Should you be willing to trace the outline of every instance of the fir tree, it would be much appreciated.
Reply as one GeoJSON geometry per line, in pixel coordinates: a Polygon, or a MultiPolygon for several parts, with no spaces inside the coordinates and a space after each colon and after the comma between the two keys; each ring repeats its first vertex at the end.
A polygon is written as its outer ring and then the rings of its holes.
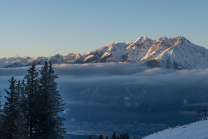
{"type": "Polygon", "coordinates": [[[122,139],[127,139],[125,138],[126,134],[124,132],[123,135],[122,139]]]}
{"type": "Polygon", "coordinates": [[[55,81],[56,78],[58,78],[53,69],[51,63],[48,66],[47,61],[40,71],[40,77],[38,77],[38,73],[35,68],[34,63],[28,70],[28,74],[24,78],[21,83],[19,80],[16,86],[16,81],[13,77],[9,80],[10,86],[9,91],[5,90],[7,92],[7,96],[5,96],[6,100],[3,110],[3,114],[0,118],[0,138],[7,139],[44,139],[48,138],[53,139],[64,139],[63,132],[64,134],[66,129],[62,128],[63,124],[62,122],[64,118],[59,116],[60,112],[64,111],[63,105],[65,105],[57,89],[57,84],[55,81]]]}
{"type": "Polygon", "coordinates": [[[129,134],[127,133],[126,132],[125,139],[129,139],[129,134]]]}
{"type": "MultiPolygon", "coordinates": [[[[2,117],[2,102],[0,101],[0,137],[2,132],[1,131],[2,131],[1,127],[2,117]]],[[[0,99],[2,98],[1,91],[0,92],[0,99]]]]}
{"type": "Polygon", "coordinates": [[[120,134],[120,139],[123,139],[123,134],[120,134]]]}
{"type": "Polygon", "coordinates": [[[22,95],[25,97],[24,100],[25,107],[24,108],[24,112],[27,128],[27,133],[30,138],[35,138],[35,135],[34,135],[36,127],[36,122],[37,116],[35,112],[37,109],[36,104],[37,98],[34,98],[37,96],[38,92],[38,84],[39,82],[38,77],[38,73],[35,68],[36,66],[33,64],[28,70],[28,74],[24,77],[26,82],[25,85],[24,91],[22,95]]]}
{"type": "Polygon", "coordinates": [[[112,139],[116,139],[116,134],[117,133],[113,132],[112,139]]]}
{"type": "Polygon", "coordinates": [[[53,130],[53,135],[54,137],[59,139],[63,139],[65,137],[61,134],[65,134],[66,132],[65,133],[65,128],[61,127],[63,126],[63,120],[66,120],[62,117],[61,117],[58,115],[59,113],[64,111],[64,107],[65,103],[64,104],[61,96],[58,90],[57,89],[57,85],[58,85],[56,81],[55,83],[55,79],[59,78],[58,77],[56,73],[55,75],[53,68],[52,69],[52,65],[50,61],[49,70],[49,82],[50,80],[49,85],[50,86],[49,88],[52,94],[51,99],[52,109],[53,111],[51,112],[53,120],[55,124],[53,130]]]}
{"type": "Polygon", "coordinates": [[[104,139],[102,135],[100,134],[99,138],[97,139],[104,139]]]}
{"type": "Polygon", "coordinates": [[[63,124],[62,122],[64,119],[65,118],[58,116],[59,112],[65,111],[63,109],[64,104],[62,99],[59,93],[59,91],[57,91],[57,84],[55,81],[56,78],[58,78],[56,74],[54,74],[54,71],[51,64],[51,62],[49,66],[47,62],[45,62],[45,65],[41,68],[40,73],[40,78],[39,95],[42,98],[39,98],[40,102],[38,104],[42,105],[42,107],[38,107],[42,110],[39,113],[39,117],[41,117],[41,119],[39,119],[39,129],[42,131],[38,131],[39,135],[38,137],[41,138],[46,139],[44,138],[57,139],[62,139],[65,137],[61,134],[65,133],[64,128],[62,128],[63,124]]]}
{"type": "Polygon", "coordinates": [[[27,137],[27,133],[26,130],[27,132],[26,123],[26,119],[25,121],[24,116],[23,109],[24,111],[23,99],[24,97],[22,95],[22,91],[23,87],[21,82],[19,80],[15,88],[18,98],[17,97],[18,101],[18,104],[17,102],[18,108],[18,112],[17,116],[18,120],[17,119],[18,135],[18,139],[23,139],[27,137]]]}
{"type": "Polygon", "coordinates": [[[20,104],[22,115],[24,119],[24,125],[23,129],[25,130],[22,131],[23,137],[24,138],[30,138],[29,133],[29,116],[30,118],[29,111],[29,96],[27,92],[26,91],[26,86],[24,78],[21,82],[20,87],[21,85],[20,90],[20,104]]]}
{"type": "Polygon", "coordinates": [[[17,125],[18,115],[18,95],[15,90],[15,86],[16,80],[15,81],[13,76],[9,81],[10,83],[9,91],[5,90],[7,94],[7,96],[5,96],[6,100],[4,105],[2,118],[1,121],[1,138],[8,139],[17,139],[18,137],[18,129],[17,125]]]}

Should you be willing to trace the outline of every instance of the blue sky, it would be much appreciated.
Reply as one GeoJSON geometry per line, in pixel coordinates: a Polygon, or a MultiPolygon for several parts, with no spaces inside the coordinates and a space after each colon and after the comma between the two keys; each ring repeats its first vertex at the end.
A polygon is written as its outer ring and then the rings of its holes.
{"type": "Polygon", "coordinates": [[[57,54],[65,55],[69,53],[79,53],[83,54],[105,45],[113,41],[120,42],[131,42],[140,37],[147,36],[152,39],[158,39],[163,36],[171,37],[184,36],[192,42],[201,46],[208,48],[207,36],[208,30],[208,0],[148,0],[69,0],[0,0],[0,45],[1,49],[0,54],[0,58],[5,57],[11,57],[16,55],[21,56],[29,56],[33,57],[40,56],[51,56],[57,54]]]}

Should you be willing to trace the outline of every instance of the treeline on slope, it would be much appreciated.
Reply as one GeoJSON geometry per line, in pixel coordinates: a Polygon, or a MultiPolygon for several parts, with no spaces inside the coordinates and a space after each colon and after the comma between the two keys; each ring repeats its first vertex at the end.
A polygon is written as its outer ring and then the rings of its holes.
{"type": "MultiPolygon", "coordinates": [[[[111,138],[108,138],[107,136],[104,138],[101,134],[98,139],[131,139],[129,137],[129,134],[127,133],[120,134],[120,136],[116,136],[116,134],[114,131],[113,134],[111,138]]],[[[91,135],[88,139],[92,139],[91,135]]]]}
{"type": "Polygon", "coordinates": [[[10,82],[9,91],[5,90],[7,94],[5,97],[5,103],[3,106],[0,117],[0,138],[3,139],[64,139],[63,133],[64,134],[66,129],[62,128],[64,118],[57,115],[64,110],[63,106],[65,105],[57,89],[57,84],[55,81],[56,78],[58,78],[53,69],[50,61],[49,65],[46,61],[45,64],[38,73],[34,64],[28,69],[28,73],[22,81],[16,81],[13,76],[9,81],[10,82]]]}

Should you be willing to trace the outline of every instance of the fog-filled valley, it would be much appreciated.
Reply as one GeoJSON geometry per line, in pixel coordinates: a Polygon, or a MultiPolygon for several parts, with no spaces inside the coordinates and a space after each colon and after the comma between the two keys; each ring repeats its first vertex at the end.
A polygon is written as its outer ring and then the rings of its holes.
{"type": "MultiPolygon", "coordinates": [[[[208,73],[208,69],[198,69],[182,70],[155,68],[149,68],[145,66],[138,66],[137,63],[133,64],[129,63],[91,63],[89,64],[67,64],[53,65],[55,72],[59,77],[56,81],[58,84],[58,89],[65,103],[65,111],[61,115],[65,117],[64,125],[68,134],[78,135],[82,138],[88,135],[106,135],[111,136],[112,132],[121,133],[126,132],[130,133],[130,137],[137,138],[143,137],[149,134],[177,124],[186,124],[197,120],[197,109],[206,107],[208,105],[207,100],[208,96],[207,92],[208,88],[207,86],[208,82],[207,77],[208,73]]],[[[2,94],[5,95],[4,88],[8,90],[9,84],[8,80],[13,76],[17,80],[22,79],[27,73],[28,66],[23,68],[0,69],[0,86],[2,94]]],[[[37,66],[37,70],[40,70],[41,66],[37,66]]],[[[1,99],[4,103],[4,98],[1,99]]]]}

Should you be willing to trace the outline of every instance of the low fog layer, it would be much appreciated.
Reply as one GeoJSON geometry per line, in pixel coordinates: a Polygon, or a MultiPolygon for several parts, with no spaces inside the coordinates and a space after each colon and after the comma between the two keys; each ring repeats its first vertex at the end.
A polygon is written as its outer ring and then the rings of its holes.
{"type": "MultiPolygon", "coordinates": [[[[102,86],[109,85],[115,85],[115,84],[123,86],[124,84],[129,85],[165,85],[194,86],[206,86],[208,83],[208,69],[202,69],[180,70],[167,69],[157,68],[153,68],[151,69],[147,67],[138,65],[137,64],[123,63],[92,63],[88,64],[69,64],[53,65],[55,71],[59,77],[57,80],[58,84],[67,83],[69,87],[73,84],[83,84],[104,85],[102,86]]],[[[1,78],[0,81],[1,86],[8,84],[7,82],[12,76],[17,79],[23,79],[23,76],[27,74],[27,69],[30,67],[24,68],[12,68],[8,69],[2,68],[0,70],[0,74],[1,78]]],[[[37,66],[37,70],[40,70],[41,66],[37,66]]]]}
{"type": "MultiPolygon", "coordinates": [[[[60,92],[63,97],[65,102],[75,101],[80,102],[80,101],[91,102],[95,102],[95,98],[103,99],[101,102],[107,99],[106,103],[115,102],[112,98],[116,98],[122,99],[124,104],[130,106],[132,105],[139,106],[147,99],[146,102],[151,100],[146,98],[154,97],[159,98],[156,100],[160,100],[165,97],[159,95],[166,95],[166,101],[169,101],[170,98],[173,102],[177,97],[181,99],[182,104],[186,101],[185,105],[197,105],[190,102],[191,101],[195,103],[199,101],[192,101],[192,99],[196,99],[190,94],[198,94],[203,95],[199,97],[204,97],[207,88],[208,80],[207,78],[208,74],[208,69],[175,70],[173,69],[149,68],[145,66],[141,66],[136,63],[133,64],[129,63],[91,63],[89,64],[61,64],[53,65],[55,71],[59,77],[57,80],[58,84],[58,88],[60,92]],[[176,95],[178,92],[179,96],[176,95]],[[136,104],[131,104],[133,102],[136,104]],[[171,95],[172,97],[167,96],[171,95]]],[[[17,80],[21,80],[27,74],[27,70],[29,67],[25,68],[12,68],[8,69],[0,68],[0,90],[4,93],[3,89],[5,88],[8,89],[9,85],[8,81],[12,75],[17,80]]],[[[37,70],[41,70],[41,66],[37,66],[37,70]]],[[[203,103],[207,104],[204,101],[200,103],[203,103]]]]}
{"type": "MultiPolygon", "coordinates": [[[[64,82],[73,83],[71,82],[78,83],[93,83],[98,84],[102,83],[111,84],[115,83],[130,84],[143,84],[147,85],[158,84],[170,84],[187,85],[202,86],[207,84],[208,82],[207,78],[208,74],[208,69],[203,69],[181,70],[166,69],[158,68],[154,68],[150,69],[150,68],[144,66],[140,66],[136,64],[124,63],[92,63],[88,64],[69,64],[53,65],[55,72],[59,75],[58,83],[64,82]]],[[[1,68],[0,71],[1,80],[0,78],[1,85],[5,80],[9,80],[13,76],[19,79],[21,78],[18,76],[23,76],[27,74],[27,70],[30,67],[22,68],[11,68],[9,69],[1,68]]],[[[37,66],[37,70],[40,70],[41,66],[37,66]]]]}
{"type": "Polygon", "coordinates": [[[166,69],[158,68],[153,68],[151,69],[145,66],[141,66],[136,64],[122,63],[101,63],[97,64],[91,63],[93,64],[75,64],[67,65],[69,64],[57,65],[53,65],[56,72],[60,77],[59,82],[80,83],[106,84],[107,85],[116,84],[120,84],[155,85],[178,85],[182,86],[185,85],[202,86],[206,86],[208,82],[206,76],[208,76],[208,69],[203,69],[181,70],[166,69]]]}

